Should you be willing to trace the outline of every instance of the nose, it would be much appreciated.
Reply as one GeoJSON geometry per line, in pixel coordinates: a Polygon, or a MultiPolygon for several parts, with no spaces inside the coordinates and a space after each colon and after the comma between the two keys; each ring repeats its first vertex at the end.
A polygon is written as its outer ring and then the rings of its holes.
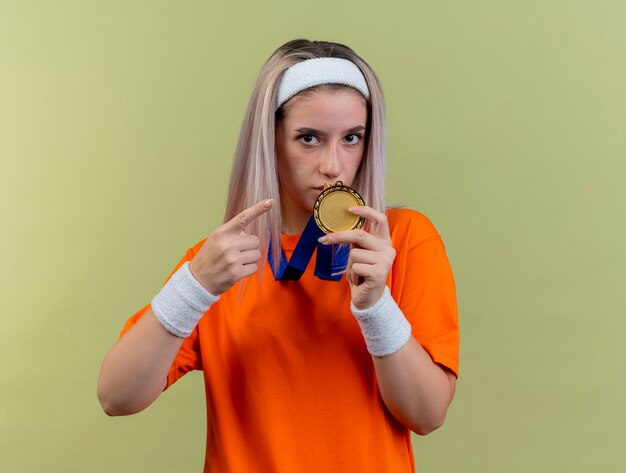
{"type": "Polygon", "coordinates": [[[340,153],[339,145],[335,143],[330,143],[324,151],[320,159],[319,172],[329,178],[334,179],[340,176],[341,172],[340,159],[339,153],[340,153]]]}

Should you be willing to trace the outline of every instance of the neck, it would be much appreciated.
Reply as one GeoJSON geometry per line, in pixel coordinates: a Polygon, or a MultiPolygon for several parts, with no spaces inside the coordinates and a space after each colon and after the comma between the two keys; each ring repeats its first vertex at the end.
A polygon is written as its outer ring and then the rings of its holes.
{"type": "Polygon", "coordinates": [[[297,215],[287,215],[285,212],[282,217],[282,232],[288,235],[301,234],[306,226],[310,218],[310,214],[301,213],[297,215]]]}

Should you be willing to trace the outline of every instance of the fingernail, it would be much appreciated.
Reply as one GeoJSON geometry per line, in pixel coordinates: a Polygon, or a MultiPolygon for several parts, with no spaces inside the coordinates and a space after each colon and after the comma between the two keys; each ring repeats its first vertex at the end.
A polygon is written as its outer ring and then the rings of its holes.
{"type": "Polygon", "coordinates": [[[266,208],[269,208],[273,202],[273,199],[267,199],[263,202],[263,206],[266,208]]]}
{"type": "Polygon", "coordinates": [[[323,236],[318,239],[318,243],[319,242],[323,244],[325,244],[327,243],[329,239],[328,236],[323,236]]]}

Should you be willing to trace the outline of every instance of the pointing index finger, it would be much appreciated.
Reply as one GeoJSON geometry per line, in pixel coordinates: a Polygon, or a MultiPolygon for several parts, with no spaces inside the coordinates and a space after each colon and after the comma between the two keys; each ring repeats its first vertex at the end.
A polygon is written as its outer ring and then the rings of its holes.
{"type": "Polygon", "coordinates": [[[238,234],[242,231],[251,223],[270,209],[273,203],[273,199],[267,199],[257,203],[241,212],[223,225],[223,229],[226,231],[238,234]]]}

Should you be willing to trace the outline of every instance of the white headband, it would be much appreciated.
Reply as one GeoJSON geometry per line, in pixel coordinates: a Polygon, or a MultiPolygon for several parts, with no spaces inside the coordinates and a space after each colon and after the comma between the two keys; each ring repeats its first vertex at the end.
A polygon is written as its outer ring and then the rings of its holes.
{"type": "Polygon", "coordinates": [[[359,68],[351,61],[340,58],[329,58],[325,57],[306,60],[293,65],[284,71],[279,85],[276,106],[276,110],[282,106],[285,102],[303,90],[322,84],[340,84],[349,86],[357,90],[367,98],[369,98],[369,90],[365,79],[359,68]]]}

